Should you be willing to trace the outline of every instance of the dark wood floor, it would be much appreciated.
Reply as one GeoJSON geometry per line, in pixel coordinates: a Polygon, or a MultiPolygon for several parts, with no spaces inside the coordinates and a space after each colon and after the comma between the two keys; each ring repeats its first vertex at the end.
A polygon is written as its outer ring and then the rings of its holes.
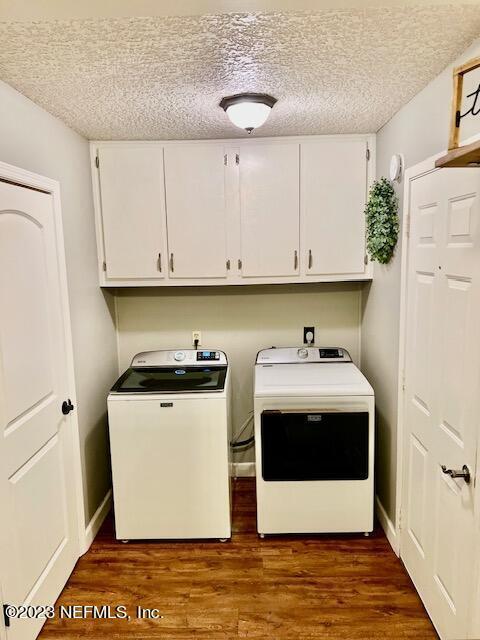
{"type": "Polygon", "coordinates": [[[47,622],[40,636],[42,640],[98,639],[102,638],[230,640],[235,638],[280,639],[370,640],[433,639],[437,637],[408,576],[379,528],[371,538],[353,535],[257,538],[255,523],[255,489],[252,478],[234,482],[234,536],[232,542],[120,543],[114,540],[112,518],[107,519],[89,552],[80,559],[57,604],[66,605],[127,605],[132,620],[52,620],[47,622]],[[136,605],[160,609],[163,616],[160,620],[140,620],[136,618],[136,605]]]}

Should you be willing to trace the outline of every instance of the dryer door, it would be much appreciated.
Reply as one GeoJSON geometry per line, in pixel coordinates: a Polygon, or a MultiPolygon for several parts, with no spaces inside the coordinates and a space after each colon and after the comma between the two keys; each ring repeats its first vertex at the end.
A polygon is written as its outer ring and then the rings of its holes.
{"type": "Polygon", "coordinates": [[[302,411],[296,410],[264,410],[261,415],[262,476],[265,481],[289,481],[366,480],[369,474],[369,412],[313,411],[302,411]]]}

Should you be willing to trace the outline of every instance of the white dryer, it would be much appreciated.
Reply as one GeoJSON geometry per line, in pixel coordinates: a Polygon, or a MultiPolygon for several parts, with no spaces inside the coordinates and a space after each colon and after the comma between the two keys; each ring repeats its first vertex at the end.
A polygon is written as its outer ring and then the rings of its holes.
{"type": "Polygon", "coordinates": [[[108,408],[116,534],[117,539],[148,539],[231,538],[230,471],[230,376],[226,354],[217,350],[178,350],[139,353],[133,359],[130,367],[114,385],[108,397],[108,408]]]}
{"type": "Polygon", "coordinates": [[[374,488],[374,392],[367,380],[353,363],[347,351],[341,348],[276,348],[261,350],[257,356],[255,369],[254,410],[256,453],[257,525],[259,534],[296,533],[359,532],[367,533],[373,530],[374,488]]]}

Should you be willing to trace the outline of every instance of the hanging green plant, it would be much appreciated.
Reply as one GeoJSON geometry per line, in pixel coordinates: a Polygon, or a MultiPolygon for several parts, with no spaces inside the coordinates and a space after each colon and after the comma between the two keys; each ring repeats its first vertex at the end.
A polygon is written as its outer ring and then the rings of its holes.
{"type": "Polygon", "coordinates": [[[398,199],[391,183],[385,178],[381,178],[373,183],[370,189],[369,196],[365,211],[367,232],[366,244],[370,259],[386,265],[392,258],[398,238],[399,227],[398,210],[398,199]]]}

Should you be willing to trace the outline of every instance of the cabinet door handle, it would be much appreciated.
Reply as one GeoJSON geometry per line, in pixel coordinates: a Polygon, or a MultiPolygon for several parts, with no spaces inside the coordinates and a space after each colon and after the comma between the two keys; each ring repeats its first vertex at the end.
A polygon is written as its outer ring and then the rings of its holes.
{"type": "Polygon", "coordinates": [[[160,272],[162,272],[162,258],[161,253],[159,253],[157,263],[159,273],[160,272]]]}
{"type": "Polygon", "coordinates": [[[312,253],[311,249],[309,249],[308,254],[308,268],[311,269],[312,267],[313,262],[312,253]]]}
{"type": "Polygon", "coordinates": [[[242,268],[242,260],[240,259],[239,258],[237,264],[238,266],[238,270],[241,270],[242,268]]]}
{"type": "Polygon", "coordinates": [[[170,255],[170,271],[173,272],[174,272],[174,255],[172,252],[170,255]]]}
{"type": "Polygon", "coordinates": [[[296,249],[294,252],[294,270],[297,270],[298,266],[298,253],[296,249]]]}

